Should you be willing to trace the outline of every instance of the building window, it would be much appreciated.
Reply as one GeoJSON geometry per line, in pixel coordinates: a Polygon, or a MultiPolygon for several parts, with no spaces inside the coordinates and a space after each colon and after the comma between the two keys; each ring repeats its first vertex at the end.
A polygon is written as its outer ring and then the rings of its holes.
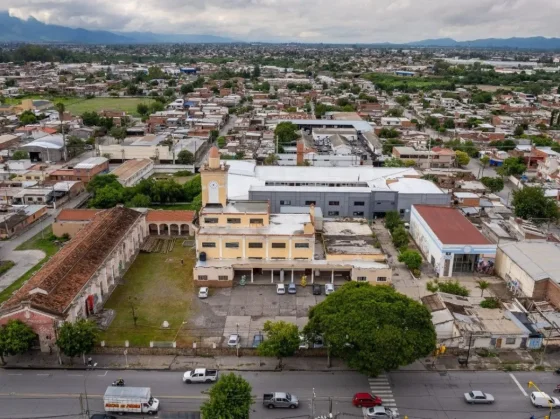
{"type": "Polygon", "coordinates": [[[338,201],[329,201],[329,205],[334,206],[339,206],[340,204],[340,202],[338,201]]]}
{"type": "Polygon", "coordinates": [[[377,282],[387,282],[387,277],[377,277],[377,282]]]}
{"type": "Polygon", "coordinates": [[[355,201],[354,204],[354,206],[365,206],[365,202],[363,201],[355,201]]]}
{"type": "Polygon", "coordinates": [[[404,209],[400,209],[399,212],[401,215],[405,213],[405,210],[404,209]]]}
{"type": "Polygon", "coordinates": [[[308,206],[317,204],[316,203],[316,201],[305,201],[305,205],[308,206]]]}
{"type": "Polygon", "coordinates": [[[263,243],[255,242],[250,242],[248,245],[249,248],[263,248],[263,243]]]}
{"type": "Polygon", "coordinates": [[[360,282],[365,282],[367,281],[367,277],[363,276],[359,276],[358,278],[357,276],[357,281],[360,282]]]}
{"type": "Polygon", "coordinates": [[[226,275],[220,275],[219,277],[218,275],[218,280],[222,281],[226,281],[229,280],[228,276],[226,275]]]}
{"type": "Polygon", "coordinates": [[[207,275],[198,275],[198,280],[204,281],[208,280],[208,279],[207,275]]]}
{"type": "Polygon", "coordinates": [[[327,214],[329,216],[339,216],[339,211],[328,211],[327,214]]]}
{"type": "Polygon", "coordinates": [[[262,218],[251,218],[249,221],[250,224],[262,224],[260,225],[264,224],[262,218]]]}
{"type": "Polygon", "coordinates": [[[271,243],[271,247],[274,248],[286,248],[286,244],[284,243],[271,243]]]}
{"type": "Polygon", "coordinates": [[[214,248],[216,247],[216,243],[214,242],[202,242],[202,247],[205,248],[214,248]]]}
{"type": "Polygon", "coordinates": [[[288,206],[292,205],[291,202],[291,200],[281,200],[280,203],[280,205],[288,206]]]}
{"type": "Polygon", "coordinates": [[[241,219],[239,218],[227,218],[227,223],[230,224],[239,224],[241,223],[241,219]]]}
{"type": "Polygon", "coordinates": [[[250,257],[247,259],[254,260],[262,260],[262,257],[250,257]]]}
{"type": "Polygon", "coordinates": [[[362,211],[355,211],[354,213],[353,211],[353,216],[364,216],[364,212],[362,211]]]}
{"type": "Polygon", "coordinates": [[[228,248],[239,248],[239,242],[226,242],[225,247],[228,248]]]}
{"type": "Polygon", "coordinates": [[[270,259],[275,260],[284,260],[287,258],[283,257],[273,257],[270,259]]]}
{"type": "Polygon", "coordinates": [[[516,338],[506,338],[506,344],[511,345],[512,345],[516,343],[516,338]]]}
{"type": "Polygon", "coordinates": [[[309,243],[295,243],[295,248],[309,248],[309,243]]]}
{"type": "Polygon", "coordinates": [[[219,218],[204,218],[204,223],[209,224],[217,224],[219,220],[217,219],[219,218]]]}

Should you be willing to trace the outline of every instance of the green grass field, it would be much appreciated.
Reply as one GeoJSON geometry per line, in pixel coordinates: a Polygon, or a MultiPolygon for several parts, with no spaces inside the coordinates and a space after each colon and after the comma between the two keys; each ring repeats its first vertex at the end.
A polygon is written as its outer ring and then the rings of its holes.
{"type": "Polygon", "coordinates": [[[143,103],[149,105],[153,103],[153,99],[145,98],[117,98],[105,97],[103,98],[94,98],[90,99],[78,98],[65,98],[53,99],[53,103],[61,102],[65,104],[67,111],[71,112],[74,115],[80,115],[84,113],[93,111],[98,112],[102,110],[111,110],[124,111],[133,116],[139,116],[136,110],[138,104],[143,103]]]}
{"type": "Polygon", "coordinates": [[[106,309],[113,309],[117,312],[115,318],[108,329],[102,333],[101,340],[105,340],[107,346],[123,346],[125,340],[129,340],[131,346],[149,346],[149,341],[168,341],[181,340],[185,338],[181,333],[178,340],[179,331],[190,314],[191,300],[194,295],[192,273],[195,258],[193,249],[181,247],[181,240],[177,240],[173,251],[169,253],[140,253],[125,275],[124,280],[124,285],[118,285],[105,305],[106,309]],[[137,318],[137,325],[134,324],[131,308],[131,300],[134,305],[137,318]],[[171,326],[167,329],[161,328],[163,321],[168,321],[171,326]],[[182,258],[185,264],[180,264],[182,258]]]}

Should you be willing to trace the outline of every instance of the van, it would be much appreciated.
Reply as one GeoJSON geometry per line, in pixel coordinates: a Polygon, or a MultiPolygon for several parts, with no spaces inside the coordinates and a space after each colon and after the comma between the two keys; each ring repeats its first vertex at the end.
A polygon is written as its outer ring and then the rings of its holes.
{"type": "Polygon", "coordinates": [[[556,398],[550,397],[547,393],[541,392],[532,392],[530,397],[532,404],[536,407],[548,408],[553,407],[560,407],[560,401],[556,398]]]}

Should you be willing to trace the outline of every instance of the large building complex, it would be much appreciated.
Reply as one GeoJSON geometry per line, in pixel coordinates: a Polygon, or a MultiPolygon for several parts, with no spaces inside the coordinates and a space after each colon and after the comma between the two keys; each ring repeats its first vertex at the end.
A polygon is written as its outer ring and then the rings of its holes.
{"type": "Polygon", "coordinates": [[[300,280],[304,276],[312,283],[319,281],[334,283],[335,279],[363,281],[387,284],[391,279],[391,269],[383,263],[385,256],[369,242],[373,238],[365,219],[340,227],[324,224],[324,243],[316,237],[315,206],[309,203],[303,213],[291,213],[273,214],[268,202],[251,200],[236,201],[228,199],[230,186],[235,185],[237,180],[230,179],[230,167],[222,162],[217,149],[212,147],[209,156],[209,163],[201,168],[202,196],[203,207],[200,214],[200,227],[196,237],[197,264],[194,269],[194,277],[198,285],[221,287],[231,286],[236,275],[245,275],[248,281],[264,281],[270,283],[300,280]],[[341,238],[353,225],[356,233],[341,238]],[[327,237],[336,237],[329,241],[327,237]]]}

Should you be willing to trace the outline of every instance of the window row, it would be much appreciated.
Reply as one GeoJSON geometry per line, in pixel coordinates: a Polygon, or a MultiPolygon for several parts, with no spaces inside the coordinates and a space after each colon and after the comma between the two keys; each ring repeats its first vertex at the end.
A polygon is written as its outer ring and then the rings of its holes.
{"type": "MultiPolygon", "coordinates": [[[[218,218],[210,217],[205,217],[204,219],[204,223],[207,224],[216,224],[220,223],[218,218]]],[[[250,218],[249,220],[249,224],[258,224],[263,225],[265,221],[261,218],[250,218]]],[[[227,218],[227,223],[230,224],[241,224],[241,218],[227,218]]]]}
{"type": "MultiPolygon", "coordinates": [[[[263,248],[263,242],[248,242],[248,248],[263,248]]],[[[226,248],[239,248],[241,243],[237,242],[226,242],[225,245],[226,248]]],[[[216,242],[202,242],[201,244],[203,248],[216,248],[216,242]]],[[[275,243],[271,243],[271,248],[286,248],[286,243],[275,243]]],[[[295,243],[294,246],[296,248],[309,248],[309,243],[295,243]]]]}

